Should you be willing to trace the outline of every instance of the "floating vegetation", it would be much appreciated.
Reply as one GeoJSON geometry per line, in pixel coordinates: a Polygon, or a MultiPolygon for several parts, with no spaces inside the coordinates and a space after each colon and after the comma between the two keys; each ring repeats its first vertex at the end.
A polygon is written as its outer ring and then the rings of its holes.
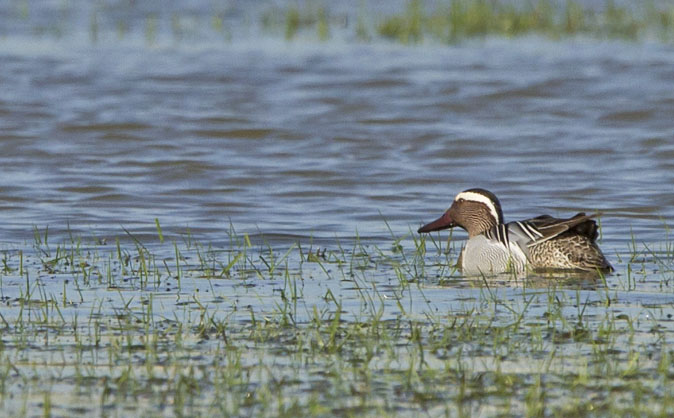
{"type": "Polygon", "coordinates": [[[227,242],[216,246],[197,243],[191,235],[170,236],[156,219],[156,236],[137,237],[127,231],[116,239],[86,241],[72,236],[54,244],[53,232],[35,229],[33,246],[3,249],[0,274],[0,403],[6,415],[252,415],[397,415],[402,414],[455,415],[671,415],[674,411],[674,349],[674,280],[674,253],[670,242],[654,245],[630,243],[618,254],[616,275],[596,279],[571,275],[465,279],[453,266],[458,243],[438,241],[435,237],[395,236],[381,247],[356,238],[316,246],[313,242],[275,243],[230,230],[227,242]]]}

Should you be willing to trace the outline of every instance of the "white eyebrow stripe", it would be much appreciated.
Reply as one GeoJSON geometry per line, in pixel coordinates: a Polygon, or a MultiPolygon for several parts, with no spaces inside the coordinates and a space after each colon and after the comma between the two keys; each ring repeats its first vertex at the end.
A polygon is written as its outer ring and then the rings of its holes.
{"type": "Polygon", "coordinates": [[[488,208],[494,218],[498,222],[500,221],[498,213],[496,209],[492,200],[485,196],[481,194],[473,192],[461,192],[456,196],[455,201],[462,199],[479,202],[485,204],[488,208]]]}

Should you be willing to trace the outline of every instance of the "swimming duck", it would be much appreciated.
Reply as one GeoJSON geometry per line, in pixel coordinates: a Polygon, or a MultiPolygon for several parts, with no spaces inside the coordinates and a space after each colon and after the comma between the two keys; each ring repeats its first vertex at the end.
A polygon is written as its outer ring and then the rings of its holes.
{"type": "Polygon", "coordinates": [[[569,219],[559,219],[548,215],[544,215],[529,219],[505,223],[500,203],[494,194],[482,188],[474,188],[463,191],[456,196],[451,206],[440,218],[419,228],[418,233],[425,233],[459,226],[468,232],[469,237],[459,259],[464,274],[496,274],[514,270],[520,272],[530,269],[572,269],[577,270],[611,272],[613,268],[596,244],[597,232],[597,224],[592,218],[596,216],[579,213],[569,219]]]}

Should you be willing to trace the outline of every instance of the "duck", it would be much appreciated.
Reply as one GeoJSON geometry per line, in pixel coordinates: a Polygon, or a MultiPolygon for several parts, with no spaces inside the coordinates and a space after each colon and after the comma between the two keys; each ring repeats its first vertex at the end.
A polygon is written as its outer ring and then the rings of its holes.
{"type": "Polygon", "coordinates": [[[505,223],[500,202],[494,193],[481,188],[471,188],[457,194],[448,210],[437,219],[419,228],[417,233],[428,233],[458,226],[468,232],[468,239],[459,257],[459,266],[465,275],[479,275],[536,270],[571,270],[607,273],[615,271],[597,244],[598,229],[594,218],[596,214],[586,215],[583,211],[567,219],[543,215],[533,218],[505,223]]]}

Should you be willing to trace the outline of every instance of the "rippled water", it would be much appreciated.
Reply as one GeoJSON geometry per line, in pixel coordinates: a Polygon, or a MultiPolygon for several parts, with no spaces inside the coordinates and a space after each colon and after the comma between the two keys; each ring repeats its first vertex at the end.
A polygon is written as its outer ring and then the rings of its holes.
{"type": "MultiPolygon", "coordinates": [[[[602,411],[615,402],[657,404],[664,392],[663,411],[669,411],[668,369],[672,332],[672,245],[668,229],[674,214],[674,45],[663,43],[531,38],[474,40],[451,46],[428,43],[409,47],[378,41],[365,44],[335,36],[325,44],[311,38],[285,42],[283,36],[243,29],[259,2],[237,2],[223,17],[246,36],[197,29],[208,18],[180,20],[192,28],[179,39],[165,27],[172,13],[198,14],[211,7],[194,1],[187,12],[176,1],[162,14],[149,2],[21,2],[0,3],[0,290],[2,338],[3,408],[10,413],[104,414],[153,413],[183,415],[172,373],[157,380],[148,364],[187,370],[198,365],[195,413],[219,407],[210,400],[223,392],[238,400],[231,411],[254,412],[265,405],[255,395],[271,379],[279,383],[278,399],[298,399],[305,408],[310,387],[333,415],[343,413],[342,404],[362,403],[355,372],[345,383],[327,376],[343,364],[359,363],[360,340],[335,357],[323,350],[308,362],[302,336],[333,322],[346,342],[351,329],[372,329],[381,320],[425,326],[418,350],[438,379],[425,381],[422,393],[443,393],[430,404],[450,410],[457,401],[455,381],[434,373],[449,370],[442,353],[456,350],[474,365],[462,381],[487,382],[466,405],[478,414],[484,407],[519,415],[536,372],[556,406],[586,402],[602,411]],[[542,275],[523,280],[500,277],[490,282],[458,276],[452,266],[458,245],[438,241],[435,234],[412,244],[413,230],[442,214],[456,193],[470,187],[488,188],[500,197],[507,221],[539,215],[569,216],[579,211],[601,211],[602,248],[618,272],[604,280],[542,275]],[[458,319],[470,317],[467,333],[486,332],[475,340],[450,337],[440,353],[429,346],[434,328],[453,331],[458,319]],[[504,398],[494,400],[484,370],[501,368],[502,361],[517,377],[504,398]],[[249,381],[223,386],[215,377],[238,351],[249,381]],[[596,360],[621,366],[592,376],[590,385],[576,383],[596,360]],[[129,396],[124,376],[136,367],[136,381],[156,392],[129,396]],[[262,344],[255,331],[260,323],[284,332],[262,344]],[[641,353],[639,386],[626,386],[632,361],[641,353]],[[223,320],[222,336],[202,326],[206,317],[223,320]],[[114,22],[118,18],[130,25],[124,35],[115,35],[114,22]],[[137,343],[153,336],[161,344],[148,351],[137,343]],[[79,366],[92,360],[83,384],[79,366]],[[543,381],[536,361],[547,357],[543,381]],[[167,239],[160,243],[155,218],[167,239]],[[282,325],[290,317],[296,327],[282,325]]],[[[428,402],[407,400],[396,384],[400,368],[416,358],[405,333],[391,341],[397,349],[368,364],[374,378],[368,408],[391,401],[391,412],[417,414],[428,402]]]]}
{"type": "Polygon", "coordinates": [[[507,220],[547,213],[564,217],[581,210],[601,210],[606,252],[622,251],[632,232],[642,242],[665,240],[665,225],[672,217],[674,166],[674,47],[668,44],[607,42],[578,39],[558,42],[534,39],[471,41],[457,46],[427,45],[408,47],[383,43],[293,42],[271,39],[225,43],[147,45],[139,42],[71,43],[46,37],[0,39],[0,158],[4,173],[0,180],[0,217],[3,241],[15,242],[31,238],[33,225],[59,233],[67,230],[94,235],[120,235],[120,225],[138,233],[153,231],[156,217],[167,233],[189,230],[217,243],[233,223],[237,231],[295,237],[365,236],[374,242],[389,235],[383,219],[400,235],[441,214],[457,191],[476,186],[490,189],[500,197],[507,220]]]}

